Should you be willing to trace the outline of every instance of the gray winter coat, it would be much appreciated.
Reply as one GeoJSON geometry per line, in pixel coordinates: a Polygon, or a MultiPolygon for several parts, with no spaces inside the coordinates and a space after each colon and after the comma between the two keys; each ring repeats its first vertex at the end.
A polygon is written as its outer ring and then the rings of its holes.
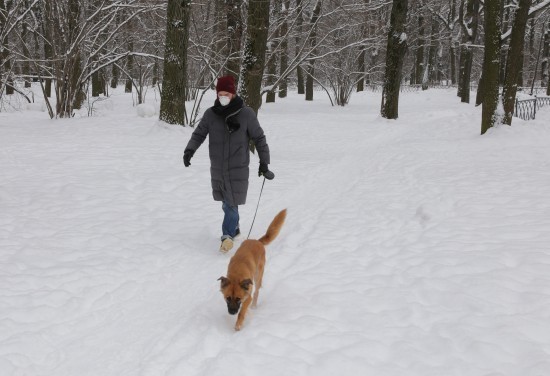
{"type": "Polygon", "coordinates": [[[214,200],[227,202],[231,206],[243,205],[246,201],[248,187],[250,155],[249,146],[249,140],[254,141],[261,163],[270,164],[270,157],[269,148],[263,131],[254,112],[250,107],[244,106],[236,116],[240,126],[237,130],[230,132],[224,118],[216,113],[210,108],[206,111],[190,139],[185,150],[191,150],[195,152],[205,140],[206,136],[209,136],[209,153],[211,165],[211,181],[214,200]]]}

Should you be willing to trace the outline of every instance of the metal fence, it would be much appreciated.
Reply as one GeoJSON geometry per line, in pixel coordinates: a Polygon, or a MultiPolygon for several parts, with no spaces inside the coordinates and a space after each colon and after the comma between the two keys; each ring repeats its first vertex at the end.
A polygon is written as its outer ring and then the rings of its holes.
{"type": "Polygon", "coordinates": [[[545,106],[550,105],[550,97],[537,97],[537,107],[540,108],[545,106]]]}
{"type": "Polygon", "coordinates": [[[524,120],[531,120],[535,119],[537,110],[545,106],[550,105],[550,97],[536,97],[533,99],[528,99],[518,100],[516,97],[514,116],[520,118],[524,120]]]}
{"type": "Polygon", "coordinates": [[[536,87],[519,87],[517,88],[518,92],[529,93],[527,94],[534,95],[545,94],[547,90],[547,88],[542,86],[536,87]]]}
{"type": "MultiPolygon", "coordinates": [[[[422,85],[418,84],[412,84],[414,85],[406,84],[401,84],[400,87],[400,92],[406,92],[404,93],[413,92],[418,92],[423,90],[422,85]]],[[[367,84],[365,89],[374,92],[382,92],[383,88],[382,84],[367,84]]],[[[456,86],[448,85],[429,85],[429,89],[451,89],[456,88],[456,86]]]]}
{"type": "Polygon", "coordinates": [[[518,100],[516,97],[514,116],[524,120],[531,120],[535,119],[537,107],[537,99],[530,99],[518,100]]]}
{"type": "MultiPolygon", "coordinates": [[[[514,113],[513,116],[526,120],[531,120],[535,119],[537,110],[545,106],[550,106],[550,96],[535,96],[535,98],[519,100],[516,97],[514,113]]],[[[417,92],[422,90],[422,85],[400,85],[400,91],[405,93],[410,92],[417,92]]],[[[382,92],[383,87],[380,83],[367,84],[364,90],[369,90],[373,92],[382,92]]],[[[450,86],[442,85],[430,85],[430,89],[456,89],[456,86],[448,85],[450,86]]],[[[547,90],[543,87],[535,87],[532,92],[537,93],[547,90]]],[[[530,92],[531,88],[523,87],[517,90],[524,93],[530,92]]],[[[477,89],[477,85],[472,84],[471,89],[477,89]]]]}

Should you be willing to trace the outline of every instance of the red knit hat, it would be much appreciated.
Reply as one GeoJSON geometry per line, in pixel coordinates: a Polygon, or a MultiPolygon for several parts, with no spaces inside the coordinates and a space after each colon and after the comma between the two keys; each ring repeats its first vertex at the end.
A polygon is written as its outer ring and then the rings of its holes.
{"type": "Polygon", "coordinates": [[[216,92],[224,91],[229,93],[236,94],[235,81],[233,76],[224,76],[219,78],[218,78],[216,86],[216,92]]]}

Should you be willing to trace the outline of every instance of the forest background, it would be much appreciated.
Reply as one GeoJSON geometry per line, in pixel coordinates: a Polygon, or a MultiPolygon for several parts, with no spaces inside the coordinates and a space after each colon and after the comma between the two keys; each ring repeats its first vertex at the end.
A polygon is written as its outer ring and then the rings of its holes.
{"type": "Polygon", "coordinates": [[[239,81],[239,93],[256,112],[263,103],[286,97],[289,87],[313,101],[314,88],[324,91],[334,105],[345,106],[354,92],[372,90],[381,92],[380,114],[385,118],[396,119],[399,114],[399,91],[404,90],[426,90],[431,87],[455,85],[460,101],[483,106],[481,134],[498,122],[511,124],[518,90],[549,95],[550,21],[549,0],[248,0],[122,0],[0,0],[0,111],[20,108],[19,101],[32,102],[31,81],[40,82],[50,118],[70,117],[82,106],[93,107],[93,102],[109,95],[109,89],[124,83],[126,92],[135,92],[136,105],[145,102],[148,89],[155,86],[162,94],[160,119],[169,123],[193,126],[198,120],[202,97],[220,75],[231,74],[239,81]],[[192,111],[185,108],[185,101],[194,100],[192,111]],[[471,89],[478,94],[470,99],[471,89]]]}

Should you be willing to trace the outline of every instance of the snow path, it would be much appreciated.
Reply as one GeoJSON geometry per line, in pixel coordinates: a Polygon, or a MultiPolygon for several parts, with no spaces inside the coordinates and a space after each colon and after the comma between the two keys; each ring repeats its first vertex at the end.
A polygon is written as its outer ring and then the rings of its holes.
{"type": "MultiPolygon", "coordinates": [[[[349,108],[330,108],[322,101],[307,104],[295,97],[263,108],[259,116],[270,143],[275,180],[266,183],[252,238],[262,234],[277,211],[288,207],[288,219],[279,238],[268,248],[268,263],[258,309],[252,312],[241,333],[232,331],[235,318],[227,315],[216,278],[225,273],[228,257],[217,252],[222,205],[211,201],[207,148],[202,147],[185,170],[180,157],[192,130],[161,126],[153,119],[138,118],[126,106],[116,113],[105,110],[101,117],[51,121],[36,113],[0,114],[0,206],[0,374],[15,375],[384,375],[541,375],[550,373],[550,195],[550,116],[539,113],[542,120],[494,130],[480,138],[478,109],[458,103],[453,92],[437,91],[402,96],[401,119],[395,122],[377,118],[378,96],[368,93],[356,96],[349,108]]],[[[262,182],[252,171],[248,203],[241,209],[243,233],[248,233],[262,182]]]]}

